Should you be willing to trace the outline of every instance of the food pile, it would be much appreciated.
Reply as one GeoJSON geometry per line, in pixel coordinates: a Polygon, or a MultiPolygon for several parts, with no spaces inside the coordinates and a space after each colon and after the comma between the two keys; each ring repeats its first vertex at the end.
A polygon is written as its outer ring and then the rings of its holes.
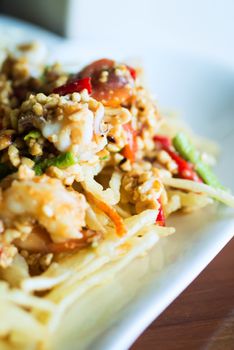
{"type": "MultiPolygon", "coordinates": [[[[26,57],[32,46],[24,44],[17,47],[21,54],[17,56],[8,55],[2,65],[0,73],[0,262],[2,279],[7,281],[7,288],[17,287],[32,298],[39,298],[32,295],[38,291],[48,292],[48,299],[51,303],[61,301],[56,294],[56,288],[64,288],[72,270],[74,274],[83,266],[86,256],[92,253],[95,268],[78,278],[76,273],[76,288],[81,284],[81,280],[96,271],[98,259],[107,259],[99,267],[130,252],[137,247],[141,247],[132,258],[149,249],[156,243],[159,234],[167,235],[173,233],[174,229],[166,226],[167,217],[174,212],[189,212],[203,208],[215,199],[234,207],[234,199],[220,184],[210,167],[214,162],[214,157],[195,147],[193,138],[168,118],[161,116],[149,92],[142,85],[142,71],[107,58],[90,63],[78,72],[66,73],[59,64],[37,67],[36,71],[26,57]],[[64,266],[68,266],[68,275],[64,276],[64,266]],[[107,249],[107,241],[113,247],[112,251],[107,249]],[[17,274],[17,282],[12,276],[12,271],[17,274]],[[151,241],[143,241],[148,233],[151,241]]],[[[73,295],[69,289],[64,295],[73,295]]]]}

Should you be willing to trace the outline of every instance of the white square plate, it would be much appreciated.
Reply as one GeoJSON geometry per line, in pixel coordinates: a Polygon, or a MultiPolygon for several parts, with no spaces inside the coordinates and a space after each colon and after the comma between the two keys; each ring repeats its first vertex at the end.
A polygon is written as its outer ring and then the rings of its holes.
{"type": "MultiPolygon", "coordinates": [[[[136,260],[127,268],[105,284],[91,291],[71,308],[66,315],[60,328],[53,340],[53,348],[58,350],[69,349],[122,350],[127,349],[145,328],[178,296],[207,265],[233,236],[234,230],[234,211],[221,205],[214,205],[204,210],[188,215],[179,215],[170,220],[170,224],[174,225],[177,230],[176,234],[161,240],[149,254],[136,260]]],[[[50,60],[55,59],[76,65],[87,62],[94,58],[103,57],[122,59],[126,57],[140,57],[146,70],[150,88],[156,94],[161,106],[180,113],[196,132],[204,136],[208,136],[221,143],[222,150],[217,168],[217,172],[223,184],[234,190],[234,77],[233,67],[215,64],[211,61],[177,52],[160,51],[155,48],[134,49],[128,48],[117,48],[112,44],[102,48],[91,45],[82,45],[72,42],[64,42],[51,34],[29,25],[22,24],[8,19],[0,18],[0,29],[2,33],[7,30],[13,32],[15,28],[21,28],[17,32],[18,39],[37,39],[45,41],[51,51],[50,60]]]]}

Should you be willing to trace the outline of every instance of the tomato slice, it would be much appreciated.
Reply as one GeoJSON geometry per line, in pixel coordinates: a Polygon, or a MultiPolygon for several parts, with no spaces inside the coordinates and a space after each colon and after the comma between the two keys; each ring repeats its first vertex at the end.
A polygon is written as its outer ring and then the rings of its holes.
{"type": "Polygon", "coordinates": [[[114,107],[128,102],[131,98],[133,94],[135,70],[125,65],[119,65],[113,60],[104,58],[93,62],[87,66],[76,75],[76,79],[90,77],[92,85],[92,97],[101,102],[106,106],[110,106],[114,107]]]}

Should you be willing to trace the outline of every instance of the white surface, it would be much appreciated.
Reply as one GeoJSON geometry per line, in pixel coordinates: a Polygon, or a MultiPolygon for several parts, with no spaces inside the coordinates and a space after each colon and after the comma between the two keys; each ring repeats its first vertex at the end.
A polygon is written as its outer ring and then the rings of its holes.
{"type": "Polygon", "coordinates": [[[100,50],[107,41],[111,41],[115,45],[130,45],[134,48],[148,47],[153,45],[158,47],[171,48],[189,51],[197,54],[201,54],[231,63],[234,61],[234,48],[232,44],[234,32],[234,23],[233,19],[234,5],[234,0],[195,0],[117,0],[42,0],[38,1],[24,0],[19,1],[11,0],[1,0],[0,7],[12,14],[39,24],[57,32],[79,40],[80,45],[95,42],[100,50]]]}
{"type": "MultiPolygon", "coordinates": [[[[124,271],[107,284],[90,292],[68,312],[59,331],[54,339],[54,349],[58,350],[69,349],[121,350],[127,349],[137,337],[153,319],[159,315],[204,268],[233,236],[234,230],[234,211],[222,206],[212,206],[206,210],[185,216],[177,216],[171,222],[177,227],[177,234],[162,240],[149,255],[134,262],[124,271]]],[[[211,136],[222,143],[222,154],[217,170],[223,183],[229,186],[234,190],[234,179],[232,175],[234,168],[234,158],[233,154],[234,144],[234,102],[234,73],[231,67],[227,67],[193,57],[151,48],[142,54],[139,49],[137,53],[145,65],[151,89],[156,93],[161,105],[170,109],[180,111],[183,116],[193,127],[200,134],[211,136]]],[[[61,59],[75,63],[95,57],[108,56],[124,57],[118,49],[110,48],[97,52],[93,46],[83,48],[69,44],[64,47],[48,35],[45,39],[53,49],[53,56],[59,55],[61,59]]],[[[29,27],[29,32],[23,35],[25,39],[28,34],[40,38],[40,32],[29,27]]],[[[125,48],[124,52],[125,56],[135,56],[133,50],[125,48]]]]}
{"type": "Polygon", "coordinates": [[[79,39],[81,44],[87,42],[97,42],[100,48],[108,40],[118,45],[123,44],[129,44],[135,48],[153,46],[186,50],[198,54],[203,53],[210,57],[221,59],[226,62],[234,62],[234,46],[232,45],[234,30],[233,11],[234,13],[234,0],[166,0],[102,0],[96,1],[78,0],[70,0],[67,3],[68,9],[65,23],[67,36],[79,39]]]}

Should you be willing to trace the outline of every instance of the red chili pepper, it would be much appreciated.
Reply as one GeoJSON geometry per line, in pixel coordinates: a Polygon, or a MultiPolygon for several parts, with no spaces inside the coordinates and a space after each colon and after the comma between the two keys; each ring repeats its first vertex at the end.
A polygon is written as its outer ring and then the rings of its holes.
{"type": "Polygon", "coordinates": [[[165,217],[161,202],[161,199],[158,200],[158,201],[160,205],[158,213],[156,220],[156,224],[160,226],[165,226],[165,217]]]}
{"type": "Polygon", "coordinates": [[[167,147],[171,147],[172,144],[170,139],[168,137],[160,135],[155,135],[153,139],[154,139],[154,141],[158,143],[162,148],[167,147]]]}
{"type": "Polygon", "coordinates": [[[121,153],[124,157],[128,159],[132,162],[135,160],[135,154],[137,151],[137,150],[136,131],[133,128],[131,122],[128,123],[123,125],[123,127],[126,133],[127,143],[122,150],[121,153]]]}
{"type": "Polygon", "coordinates": [[[136,80],[137,74],[136,75],[136,70],[130,66],[127,66],[128,69],[130,73],[132,78],[135,80],[136,80]]]}
{"type": "Polygon", "coordinates": [[[90,77],[86,77],[81,79],[69,82],[65,84],[54,89],[53,92],[58,94],[60,95],[64,95],[69,94],[75,92],[80,92],[85,89],[87,89],[88,93],[91,94],[92,90],[91,82],[91,78],[90,77]]]}
{"type": "Polygon", "coordinates": [[[202,181],[197,174],[193,169],[192,165],[179,156],[179,155],[170,149],[168,148],[165,149],[167,152],[176,163],[178,167],[178,173],[181,178],[198,182],[202,182],[202,181]]]}
{"type": "Polygon", "coordinates": [[[201,179],[193,169],[193,167],[190,163],[186,161],[181,157],[174,151],[172,150],[172,146],[171,141],[168,137],[159,135],[154,136],[154,141],[160,144],[161,148],[166,151],[175,162],[177,164],[178,168],[178,173],[179,177],[185,179],[194,181],[198,182],[202,182],[202,180],[201,179]]]}

